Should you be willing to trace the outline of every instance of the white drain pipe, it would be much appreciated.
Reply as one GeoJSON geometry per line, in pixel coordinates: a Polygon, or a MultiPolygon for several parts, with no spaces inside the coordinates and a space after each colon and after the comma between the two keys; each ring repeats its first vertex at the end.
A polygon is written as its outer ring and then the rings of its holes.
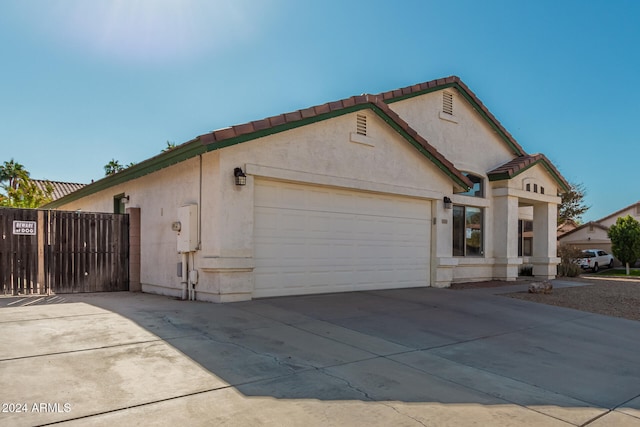
{"type": "Polygon", "coordinates": [[[182,253],[181,274],[181,289],[182,287],[181,298],[183,300],[187,300],[188,282],[188,253],[184,252],[182,253]]]}

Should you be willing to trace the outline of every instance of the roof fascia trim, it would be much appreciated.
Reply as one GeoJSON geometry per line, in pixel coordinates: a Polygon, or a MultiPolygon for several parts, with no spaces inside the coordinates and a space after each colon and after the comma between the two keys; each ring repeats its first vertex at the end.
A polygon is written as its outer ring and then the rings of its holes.
{"type": "Polygon", "coordinates": [[[547,171],[557,183],[564,192],[569,192],[570,190],[563,181],[549,164],[547,160],[542,157],[523,168],[517,171],[512,175],[507,172],[498,173],[494,174],[489,174],[488,177],[491,182],[504,180],[513,178],[517,176],[527,170],[538,164],[542,164],[547,171]]]}
{"type": "Polygon", "coordinates": [[[129,167],[117,173],[101,179],[61,198],[42,206],[45,209],[54,209],[71,202],[117,185],[143,176],[204,153],[206,151],[196,138],[165,153],[161,154],[129,167]]]}
{"type": "Polygon", "coordinates": [[[463,189],[469,189],[468,185],[449,170],[449,168],[427,150],[380,108],[370,101],[366,103],[358,104],[315,116],[279,125],[262,130],[249,133],[217,142],[213,142],[206,145],[207,152],[216,150],[248,141],[275,134],[307,125],[313,123],[322,121],[365,109],[370,109],[420,152],[420,153],[426,157],[458,185],[463,189]]]}

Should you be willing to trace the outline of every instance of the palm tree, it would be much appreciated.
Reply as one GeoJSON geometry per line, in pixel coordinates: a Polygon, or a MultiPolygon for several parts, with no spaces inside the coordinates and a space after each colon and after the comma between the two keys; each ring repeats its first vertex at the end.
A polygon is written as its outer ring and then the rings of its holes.
{"type": "Polygon", "coordinates": [[[15,190],[17,187],[19,179],[28,179],[30,175],[28,171],[24,167],[22,164],[15,162],[13,158],[9,161],[5,161],[3,165],[0,168],[0,182],[8,181],[8,187],[15,190]]]}
{"type": "Polygon", "coordinates": [[[119,161],[112,158],[112,160],[107,163],[104,167],[105,172],[105,176],[108,176],[116,173],[124,169],[125,167],[121,165],[119,161]]]}
{"type": "Polygon", "coordinates": [[[175,142],[172,142],[167,140],[166,142],[167,146],[162,150],[160,151],[163,152],[167,152],[175,148],[176,146],[175,142]]]}

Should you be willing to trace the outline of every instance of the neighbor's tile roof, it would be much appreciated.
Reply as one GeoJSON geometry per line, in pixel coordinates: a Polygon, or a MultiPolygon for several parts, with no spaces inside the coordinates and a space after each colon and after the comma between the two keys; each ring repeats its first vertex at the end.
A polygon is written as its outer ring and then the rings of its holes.
{"type": "Polygon", "coordinates": [[[562,239],[588,227],[592,227],[601,229],[608,232],[609,228],[597,222],[591,221],[589,222],[584,224],[565,233],[559,236],[558,235],[558,240],[562,239]]]}
{"type": "Polygon", "coordinates": [[[495,180],[510,179],[537,163],[542,163],[557,180],[560,185],[564,190],[568,190],[570,188],[570,184],[565,180],[553,164],[542,154],[538,153],[538,154],[520,156],[488,172],[488,176],[490,180],[495,180]]]}
{"type": "Polygon", "coordinates": [[[61,198],[83,187],[87,184],[76,183],[60,182],[56,181],[44,180],[33,179],[31,180],[41,191],[46,191],[47,184],[49,184],[53,187],[53,191],[51,195],[53,201],[61,198]]]}
{"type": "Polygon", "coordinates": [[[632,204],[626,207],[612,213],[596,221],[598,223],[613,217],[619,215],[625,211],[632,209],[637,206],[640,205],[640,201],[637,202],[632,204]]]}

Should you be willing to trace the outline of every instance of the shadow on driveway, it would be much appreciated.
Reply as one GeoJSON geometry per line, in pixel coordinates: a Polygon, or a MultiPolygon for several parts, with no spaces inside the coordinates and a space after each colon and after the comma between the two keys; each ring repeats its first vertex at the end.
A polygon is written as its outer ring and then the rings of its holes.
{"type": "Polygon", "coordinates": [[[63,421],[85,425],[153,423],[159,424],[310,425],[585,425],[640,424],[640,323],[496,296],[489,292],[457,291],[421,288],[265,299],[224,305],[180,301],[156,295],[125,293],[65,295],[10,304],[1,299],[0,320],[4,333],[0,356],[0,388],[3,402],[26,403],[26,412],[0,411],[0,424],[31,425],[63,421]]]}

